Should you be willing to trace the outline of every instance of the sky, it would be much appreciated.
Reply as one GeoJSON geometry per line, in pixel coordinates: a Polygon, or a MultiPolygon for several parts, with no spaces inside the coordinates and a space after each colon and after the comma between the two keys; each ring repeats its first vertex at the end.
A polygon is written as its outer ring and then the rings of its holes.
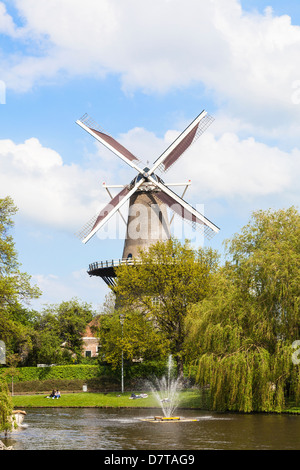
{"type": "Polygon", "coordinates": [[[86,112],[107,132],[143,161],[152,163],[204,108],[215,120],[166,175],[159,174],[167,182],[192,182],[184,199],[195,207],[202,207],[205,216],[222,230],[211,240],[204,240],[187,227],[173,225],[178,239],[190,238],[194,246],[210,246],[224,255],[224,241],[231,238],[248,223],[254,211],[299,206],[300,148],[300,9],[298,0],[142,0],[8,0],[0,2],[0,198],[11,196],[18,208],[13,234],[22,271],[32,275],[32,283],[40,287],[43,296],[31,302],[31,307],[40,310],[46,305],[78,298],[100,309],[109,291],[103,279],[87,275],[89,263],[121,258],[123,249],[125,230],[121,217],[116,216],[85,245],[74,235],[96,213],[110,201],[109,196],[101,184],[128,184],[137,173],[77,125],[76,121],[86,112]]]}

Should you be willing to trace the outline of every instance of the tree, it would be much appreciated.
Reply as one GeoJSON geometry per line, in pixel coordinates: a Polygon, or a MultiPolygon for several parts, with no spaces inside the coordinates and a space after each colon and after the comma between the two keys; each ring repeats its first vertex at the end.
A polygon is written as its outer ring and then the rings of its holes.
{"type": "Polygon", "coordinates": [[[165,338],[176,361],[178,374],[182,376],[183,372],[184,354],[183,347],[185,335],[185,328],[184,321],[190,305],[203,299],[208,294],[211,276],[217,267],[218,256],[214,250],[201,248],[197,250],[192,249],[188,240],[183,244],[173,238],[165,242],[158,242],[150,247],[148,251],[140,251],[139,261],[131,265],[123,265],[117,269],[117,281],[115,291],[118,301],[127,309],[138,312],[148,321],[152,321],[152,327],[157,329],[165,338]]]}
{"type": "Polygon", "coordinates": [[[31,312],[23,313],[23,321],[28,325],[32,346],[27,359],[27,364],[34,365],[39,363],[52,364],[50,363],[60,364],[73,362],[75,356],[76,360],[80,362],[83,343],[83,334],[87,325],[94,317],[95,313],[90,304],[74,298],[69,301],[64,301],[59,304],[48,305],[44,307],[41,313],[31,312]]]}
{"type": "Polygon", "coordinates": [[[100,349],[101,360],[110,363],[114,369],[121,365],[122,353],[125,362],[129,362],[143,358],[143,360],[158,360],[166,356],[168,349],[168,342],[156,328],[154,328],[152,323],[141,315],[140,312],[124,310],[115,311],[109,314],[101,315],[99,331],[100,349]]]}
{"type": "Polygon", "coordinates": [[[28,359],[28,361],[31,365],[35,365],[39,363],[50,364],[52,363],[59,364],[63,362],[62,340],[57,317],[56,314],[51,310],[55,307],[51,306],[53,308],[45,307],[41,314],[36,319],[32,336],[32,341],[33,347],[28,359]]]}
{"type": "Polygon", "coordinates": [[[82,336],[88,323],[93,319],[94,313],[91,305],[85,302],[80,303],[80,301],[76,298],[69,301],[60,303],[56,311],[61,338],[65,344],[65,348],[71,350],[76,356],[79,361],[82,355],[83,340],[82,336]]]}
{"type": "Polygon", "coordinates": [[[186,324],[188,333],[187,344],[190,359],[198,363],[197,381],[202,385],[209,385],[212,401],[212,407],[219,410],[256,411],[279,411],[284,407],[286,397],[300,400],[300,379],[299,366],[292,363],[292,342],[299,339],[300,329],[300,314],[299,309],[300,287],[300,215],[294,207],[286,210],[272,211],[260,211],[253,213],[251,221],[227,243],[227,253],[231,258],[214,278],[214,285],[211,295],[193,307],[187,317],[186,324]]]}
{"type": "Polygon", "coordinates": [[[11,430],[12,426],[11,415],[12,417],[13,405],[12,400],[9,394],[8,388],[4,374],[1,374],[0,377],[0,432],[6,432],[11,430]]]}
{"type": "Polygon", "coordinates": [[[30,286],[30,281],[31,277],[27,274],[19,271],[20,264],[18,261],[13,238],[8,232],[13,226],[12,216],[16,213],[17,209],[9,196],[0,200],[0,300],[0,310],[3,311],[6,309],[10,310],[13,306],[18,305],[23,302],[28,302],[30,299],[38,297],[41,293],[39,289],[35,286],[30,286]]]}
{"type": "Polygon", "coordinates": [[[27,303],[33,298],[38,297],[41,293],[39,289],[35,286],[30,286],[31,278],[27,273],[21,272],[13,238],[9,231],[14,226],[13,217],[18,210],[9,196],[0,200],[0,339],[5,342],[9,354],[11,342],[26,343],[27,339],[26,328],[20,323],[13,312],[20,309],[23,303],[27,303]]]}
{"type": "Polygon", "coordinates": [[[93,318],[95,314],[90,304],[82,302],[75,298],[68,301],[64,301],[59,304],[54,305],[50,305],[44,308],[40,319],[36,327],[39,332],[38,339],[39,343],[37,356],[39,360],[44,359],[47,363],[52,358],[51,362],[60,361],[62,357],[63,348],[67,355],[68,352],[76,356],[76,360],[80,361],[81,357],[83,342],[83,334],[87,325],[93,318]]]}

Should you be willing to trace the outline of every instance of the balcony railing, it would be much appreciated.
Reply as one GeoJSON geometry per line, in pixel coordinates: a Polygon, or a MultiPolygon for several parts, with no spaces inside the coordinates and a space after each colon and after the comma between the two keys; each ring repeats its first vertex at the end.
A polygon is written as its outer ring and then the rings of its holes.
{"type": "Polygon", "coordinates": [[[127,258],[124,259],[110,260],[95,262],[90,264],[89,267],[89,271],[93,271],[99,269],[115,267],[118,267],[122,265],[130,265],[141,264],[141,260],[137,259],[127,258]]]}
{"type": "MultiPolygon", "coordinates": [[[[89,265],[89,272],[98,270],[99,269],[111,268],[118,267],[124,265],[130,265],[134,266],[135,265],[141,264],[144,262],[140,259],[136,258],[123,258],[125,259],[110,260],[95,262],[89,265]]],[[[179,261],[174,258],[173,260],[165,262],[163,264],[167,265],[171,265],[179,263],[177,262],[179,261]]],[[[153,259],[152,262],[154,264],[162,264],[161,260],[153,259]]],[[[197,262],[197,259],[196,261],[193,262],[197,262]]]]}

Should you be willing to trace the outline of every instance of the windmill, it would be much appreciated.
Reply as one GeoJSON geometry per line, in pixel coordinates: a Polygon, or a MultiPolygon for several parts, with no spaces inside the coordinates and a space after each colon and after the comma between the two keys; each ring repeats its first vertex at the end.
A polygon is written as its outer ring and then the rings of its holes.
{"type": "Polygon", "coordinates": [[[129,208],[127,224],[127,230],[122,259],[117,261],[94,263],[89,266],[88,274],[99,276],[110,286],[114,285],[115,272],[114,268],[121,263],[129,262],[138,257],[138,250],[147,248],[158,240],[165,240],[170,238],[170,224],[167,211],[168,208],[184,220],[192,224],[194,228],[201,230],[206,237],[211,238],[220,229],[184,200],[183,196],[190,182],[184,183],[185,187],[184,193],[180,196],[172,190],[169,186],[179,186],[183,183],[166,184],[156,173],[157,169],[166,173],[171,167],[183,154],[203,133],[214,119],[208,115],[206,111],[202,111],[162,154],[156,159],[151,168],[141,166],[140,160],[112,137],[101,129],[98,124],[86,114],[75,122],[81,127],[135,170],[137,174],[133,180],[127,185],[117,185],[111,186],[103,184],[111,198],[110,202],[83,227],[76,235],[86,244],[108,221],[112,216],[118,212],[125,203],[129,201],[129,208]],[[114,198],[109,191],[110,187],[123,188],[114,198]]]}

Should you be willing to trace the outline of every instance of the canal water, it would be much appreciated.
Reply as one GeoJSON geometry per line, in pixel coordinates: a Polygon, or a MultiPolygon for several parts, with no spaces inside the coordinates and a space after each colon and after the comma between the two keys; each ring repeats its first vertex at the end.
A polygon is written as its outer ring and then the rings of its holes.
{"type": "Polygon", "coordinates": [[[6,438],[0,434],[0,439],[8,446],[12,445],[15,450],[167,450],[171,451],[186,450],[300,450],[300,416],[294,415],[259,414],[247,415],[180,410],[179,416],[196,419],[198,421],[165,423],[145,422],[140,419],[153,417],[159,410],[131,409],[98,409],[80,408],[76,409],[64,408],[34,409],[28,409],[22,428],[12,433],[6,438]]]}

